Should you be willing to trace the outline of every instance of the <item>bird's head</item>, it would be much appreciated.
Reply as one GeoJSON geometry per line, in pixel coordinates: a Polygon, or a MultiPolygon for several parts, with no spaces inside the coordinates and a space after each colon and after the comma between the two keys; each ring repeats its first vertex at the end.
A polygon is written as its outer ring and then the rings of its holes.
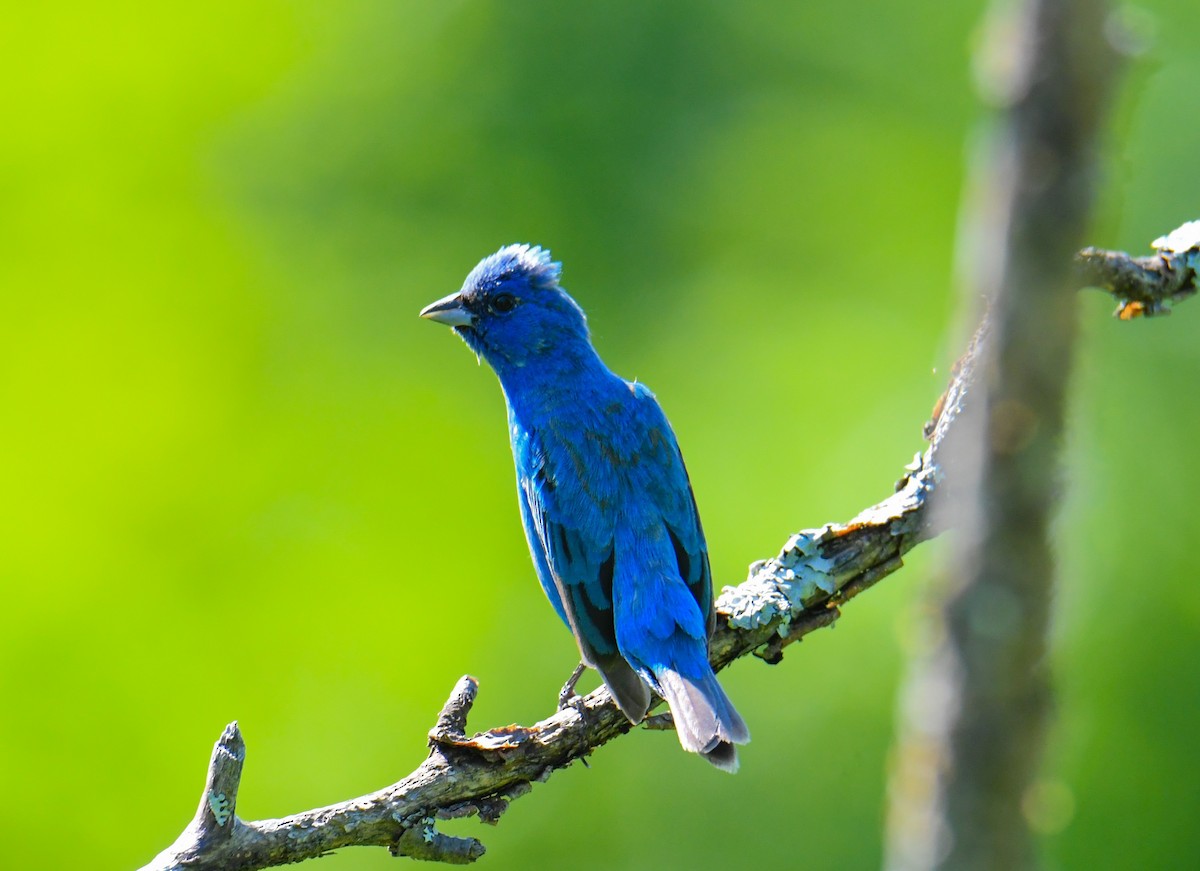
{"type": "Polygon", "coordinates": [[[421,316],[453,327],[477,355],[485,357],[494,368],[521,367],[538,355],[576,347],[589,347],[586,319],[581,309],[558,284],[561,265],[552,261],[549,250],[515,243],[480,261],[467,277],[461,290],[427,306],[420,312],[421,316]]]}

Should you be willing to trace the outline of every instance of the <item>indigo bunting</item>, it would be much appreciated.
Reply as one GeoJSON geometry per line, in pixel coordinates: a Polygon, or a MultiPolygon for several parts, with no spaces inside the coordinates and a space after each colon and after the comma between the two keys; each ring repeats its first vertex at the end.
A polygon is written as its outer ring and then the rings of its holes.
{"type": "Polygon", "coordinates": [[[653,690],[668,703],[681,745],[727,771],[737,770],[735,744],[749,741],[748,729],[714,676],[708,658],[708,639],[714,626],[713,593],[707,548],[689,481],[676,439],[652,392],[642,384],[623,380],[608,369],[592,346],[583,310],[559,285],[561,266],[542,248],[513,244],[482,260],[467,277],[461,290],[425,307],[420,316],[449,326],[496,372],[505,396],[522,521],[537,575],[556,612],[575,635],[583,663],[597,669],[625,716],[636,725],[647,715],[653,690]]]}

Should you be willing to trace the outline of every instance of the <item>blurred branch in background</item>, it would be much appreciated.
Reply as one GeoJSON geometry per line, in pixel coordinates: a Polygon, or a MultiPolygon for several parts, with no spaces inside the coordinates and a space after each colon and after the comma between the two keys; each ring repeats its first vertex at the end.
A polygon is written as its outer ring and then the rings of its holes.
{"type": "MultiPolygon", "coordinates": [[[[255,869],[303,861],[347,846],[384,846],[397,855],[458,864],[474,861],[485,852],[477,839],[449,836],[436,830],[435,821],[474,815],[494,825],[512,800],[531,791],[531,786],[632,728],[603,686],[532,727],[505,726],[467,737],[466,722],[479,687],[472,677],[459,680],[429,735],[430,756],[407,778],[371,794],[276,820],[244,821],[236,817],[236,800],[246,747],[236,723],[229,725],[216,745],[196,816],[174,843],[144,868],[149,869],[255,869]]],[[[901,566],[903,553],[951,524],[947,518],[929,516],[930,495],[944,487],[943,451],[963,424],[980,362],[986,357],[988,322],[977,331],[925,429],[931,447],[913,461],[892,495],[843,524],[829,524],[792,535],[777,557],[753,564],[744,584],[726,588],[717,603],[718,625],[709,649],[717,670],[752,652],[771,664],[781,661],[784,647],[839,619],[840,606],[901,566]]],[[[1195,291],[1200,238],[1195,245],[1176,251],[1159,246],[1163,267],[1177,272],[1176,299],[1195,291]]],[[[1104,288],[1117,285],[1127,255],[1096,251],[1096,265],[1088,280],[1104,288]]],[[[1066,255],[1060,264],[1046,264],[1051,273],[1061,274],[1071,263],[1066,255]]]]}
{"type": "MultiPolygon", "coordinates": [[[[981,68],[981,88],[1000,102],[1003,114],[985,142],[961,247],[968,299],[986,299],[991,328],[978,362],[976,393],[946,447],[941,463],[947,479],[932,505],[936,524],[956,526],[933,633],[938,639],[929,653],[915,659],[902,703],[898,754],[891,786],[887,868],[902,871],[937,869],[1023,869],[1038,865],[1029,816],[1053,695],[1045,657],[1055,563],[1048,533],[1061,489],[1059,456],[1076,331],[1077,300],[1072,288],[1071,255],[1082,242],[1096,186],[1098,139],[1118,56],[1106,36],[1108,6],[1098,0],[1030,0],[996,5],[981,68]]],[[[1119,311],[1159,311],[1158,301],[1180,295],[1145,280],[1153,265],[1130,269],[1128,257],[1105,258],[1091,251],[1081,254],[1090,282],[1109,284],[1120,300],[1119,311]]]]}

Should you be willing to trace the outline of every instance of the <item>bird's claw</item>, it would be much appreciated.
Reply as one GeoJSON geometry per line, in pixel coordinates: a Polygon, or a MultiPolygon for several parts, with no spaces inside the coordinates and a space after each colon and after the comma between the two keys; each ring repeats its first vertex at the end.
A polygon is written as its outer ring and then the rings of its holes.
{"type": "Polygon", "coordinates": [[[642,727],[648,730],[667,731],[675,731],[675,725],[672,713],[669,710],[662,713],[647,717],[642,722],[642,727]]]}
{"type": "Polygon", "coordinates": [[[579,663],[561,689],[558,698],[558,710],[561,711],[571,707],[581,711],[582,697],[575,692],[575,688],[586,667],[583,663],[579,663]]]}

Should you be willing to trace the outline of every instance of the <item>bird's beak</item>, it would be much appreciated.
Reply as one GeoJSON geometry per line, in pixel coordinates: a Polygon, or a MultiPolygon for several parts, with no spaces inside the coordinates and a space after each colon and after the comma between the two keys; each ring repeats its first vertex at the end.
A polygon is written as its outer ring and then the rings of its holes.
{"type": "Polygon", "coordinates": [[[420,316],[448,326],[472,326],[474,317],[464,305],[460,293],[454,293],[428,305],[419,312],[420,316]]]}

